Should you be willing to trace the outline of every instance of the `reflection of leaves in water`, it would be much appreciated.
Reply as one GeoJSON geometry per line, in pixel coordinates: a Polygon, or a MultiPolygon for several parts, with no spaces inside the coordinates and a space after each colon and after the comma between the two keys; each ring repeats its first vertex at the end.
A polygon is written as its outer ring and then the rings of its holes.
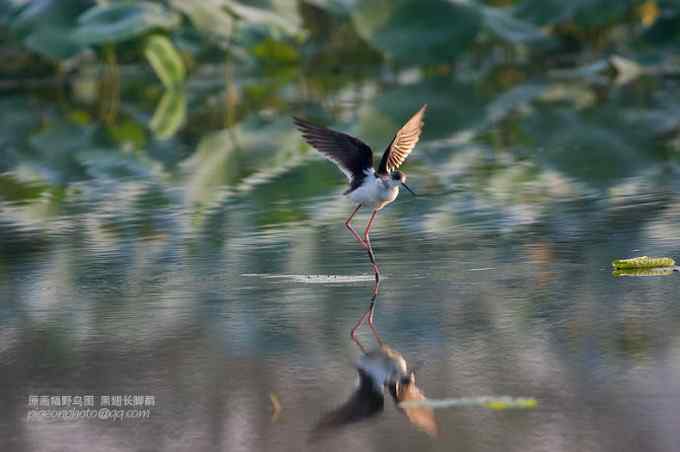
{"type": "Polygon", "coordinates": [[[168,89],[163,95],[150,121],[149,126],[158,140],[166,140],[174,136],[184,123],[186,119],[186,98],[183,90],[173,89],[168,89]]]}
{"type": "Polygon", "coordinates": [[[541,159],[566,175],[577,178],[597,186],[606,186],[622,178],[627,177],[652,164],[653,160],[646,153],[651,144],[641,132],[627,127],[616,114],[612,115],[606,110],[585,118],[572,111],[564,109],[541,109],[539,114],[535,114],[525,119],[523,125],[534,142],[542,147],[541,159]]]}
{"type": "Polygon", "coordinates": [[[118,153],[116,149],[90,149],[74,153],[77,160],[87,172],[88,176],[94,179],[103,178],[111,178],[115,180],[124,179],[130,177],[148,178],[152,172],[151,163],[140,154],[133,154],[129,153],[123,156],[118,153]]]}
{"type": "Polygon", "coordinates": [[[38,165],[39,171],[43,172],[50,181],[63,183],[72,180],[79,180],[84,178],[85,174],[84,169],[76,157],[76,152],[88,149],[91,145],[94,132],[94,128],[90,127],[75,126],[62,120],[56,120],[44,129],[30,137],[29,144],[34,154],[27,159],[38,165]]]}
{"type": "Polygon", "coordinates": [[[40,181],[23,181],[10,174],[0,174],[0,199],[10,202],[28,202],[38,198],[47,190],[48,186],[40,181]]]}
{"type": "Polygon", "coordinates": [[[205,137],[201,142],[196,153],[183,164],[186,175],[187,200],[190,204],[199,203],[203,204],[214,201],[224,187],[239,191],[246,191],[297,164],[304,155],[296,133],[291,126],[291,122],[287,119],[264,123],[254,119],[231,129],[221,131],[205,137]]]}

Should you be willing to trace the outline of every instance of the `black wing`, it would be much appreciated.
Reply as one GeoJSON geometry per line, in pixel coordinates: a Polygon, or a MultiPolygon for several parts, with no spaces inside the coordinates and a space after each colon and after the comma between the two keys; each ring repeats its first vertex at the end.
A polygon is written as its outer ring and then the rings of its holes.
{"type": "Polygon", "coordinates": [[[352,189],[358,187],[366,175],[365,171],[373,167],[373,154],[370,147],[355,137],[326,128],[314,125],[300,118],[293,118],[296,126],[301,131],[304,138],[308,143],[327,158],[332,161],[343,171],[350,181],[352,189]]]}
{"type": "Polygon", "coordinates": [[[316,441],[331,433],[336,430],[351,424],[361,422],[369,419],[381,413],[384,407],[384,394],[375,388],[375,383],[371,376],[359,369],[360,385],[346,402],[332,411],[327,413],[319,420],[314,428],[311,432],[310,441],[316,441]]]}
{"type": "Polygon", "coordinates": [[[396,134],[392,141],[383,154],[378,170],[378,174],[387,174],[397,169],[402,164],[413,149],[419,140],[424,123],[423,117],[428,105],[423,105],[420,110],[411,117],[406,123],[396,134]]]}

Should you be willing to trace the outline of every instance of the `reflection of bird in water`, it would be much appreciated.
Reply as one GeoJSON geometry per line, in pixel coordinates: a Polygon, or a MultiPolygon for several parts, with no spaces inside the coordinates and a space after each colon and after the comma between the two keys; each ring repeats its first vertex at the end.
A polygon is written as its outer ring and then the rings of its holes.
{"type": "Polygon", "coordinates": [[[353,136],[315,125],[298,118],[294,118],[296,125],[302,133],[305,140],[327,158],[335,163],[349,179],[350,187],[345,193],[356,207],[344,224],[355,238],[368,253],[375,275],[375,284],[369,308],[362,316],[350,332],[353,339],[356,331],[368,317],[368,325],[373,329],[373,319],[375,300],[378,294],[380,281],[380,270],[376,263],[369,235],[375,217],[378,211],[396,199],[401,185],[414,194],[405,183],[406,175],[398,170],[419,140],[423,125],[423,117],[427,106],[425,105],[412,116],[397,132],[384,153],[376,171],[373,167],[373,152],[369,146],[353,136]],[[352,226],[350,222],[359,209],[364,206],[373,209],[362,239],[352,226]]]}
{"type": "Polygon", "coordinates": [[[408,370],[406,362],[401,354],[386,346],[382,346],[379,350],[364,353],[357,363],[357,369],[359,376],[359,386],[345,403],[323,416],[312,431],[311,440],[316,440],[346,425],[366,420],[382,412],[384,407],[384,393],[386,388],[401,411],[406,415],[410,422],[432,436],[437,435],[437,424],[432,410],[427,407],[417,407],[401,408],[398,403],[409,400],[421,400],[426,397],[416,385],[413,371],[408,370]]]}

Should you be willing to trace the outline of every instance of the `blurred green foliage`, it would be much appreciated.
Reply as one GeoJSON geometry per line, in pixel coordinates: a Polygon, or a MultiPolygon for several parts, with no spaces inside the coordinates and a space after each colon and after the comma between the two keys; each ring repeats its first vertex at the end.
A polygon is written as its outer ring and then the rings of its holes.
{"type": "MultiPolygon", "coordinates": [[[[5,202],[33,199],[48,187],[64,189],[75,183],[91,180],[143,177],[165,187],[182,186],[190,202],[206,205],[269,180],[309,160],[310,154],[286,119],[294,113],[352,130],[380,147],[402,120],[423,103],[429,104],[421,172],[433,164],[450,166],[450,173],[438,169],[444,186],[457,174],[458,159],[470,152],[476,157],[465,166],[467,188],[483,198],[542,205],[550,198],[539,191],[556,174],[569,185],[568,193],[604,193],[629,178],[673,162],[680,147],[680,102],[677,97],[680,2],[668,0],[579,0],[575,1],[499,0],[358,1],[354,0],[170,0],[164,1],[0,0],[0,49],[4,63],[0,69],[0,109],[5,119],[0,127],[0,195],[5,202]]],[[[317,170],[305,186],[326,187],[317,170]]]]}

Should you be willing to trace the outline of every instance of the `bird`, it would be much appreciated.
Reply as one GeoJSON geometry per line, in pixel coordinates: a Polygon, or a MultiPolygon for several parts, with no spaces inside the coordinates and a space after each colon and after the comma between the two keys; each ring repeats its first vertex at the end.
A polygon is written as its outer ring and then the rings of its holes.
{"type": "Polygon", "coordinates": [[[420,388],[416,387],[414,371],[408,369],[406,361],[400,353],[386,345],[381,345],[379,349],[363,353],[356,364],[356,368],[359,377],[358,385],[347,401],[335,409],[325,414],[317,423],[311,433],[310,440],[315,441],[342,427],[367,420],[381,413],[384,409],[385,389],[391,395],[398,409],[406,416],[410,423],[432,436],[437,436],[437,423],[432,409],[426,406],[414,406],[400,405],[403,401],[424,400],[425,396],[420,388]]]}
{"type": "Polygon", "coordinates": [[[355,206],[344,225],[367,252],[375,275],[375,283],[369,307],[352,329],[350,335],[356,341],[356,331],[368,317],[368,324],[373,329],[375,301],[379,293],[380,279],[380,270],[376,262],[369,235],[377,213],[397,198],[400,186],[404,187],[415,197],[415,193],[406,184],[406,174],[399,169],[419,141],[424,123],[423,119],[427,108],[426,103],[398,130],[384,152],[376,170],[374,165],[372,148],[359,139],[351,135],[313,124],[299,117],[293,118],[295,124],[308,144],[317,150],[326,158],[336,164],[349,180],[349,187],[344,193],[355,206]],[[368,221],[362,238],[352,226],[351,220],[362,207],[372,208],[372,212],[368,221]]]}

